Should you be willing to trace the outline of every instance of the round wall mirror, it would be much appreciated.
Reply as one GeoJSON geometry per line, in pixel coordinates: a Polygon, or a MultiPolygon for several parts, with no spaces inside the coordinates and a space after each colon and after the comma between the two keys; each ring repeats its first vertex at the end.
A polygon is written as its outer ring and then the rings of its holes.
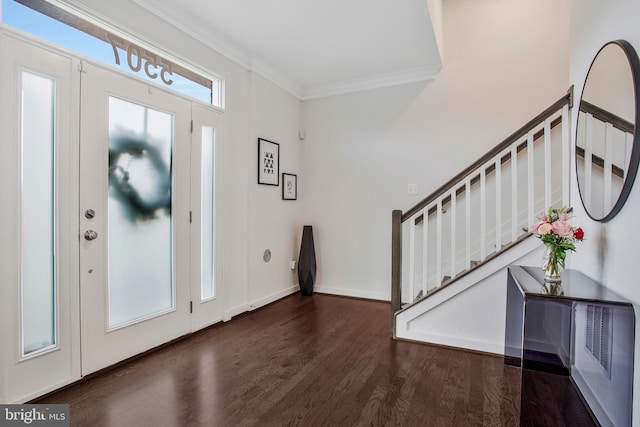
{"type": "Polygon", "coordinates": [[[638,140],[640,112],[638,105],[638,88],[640,88],[640,63],[633,47],[627,41],[620,40],[606,43],[597,53],[588,71],[581,98],[576,133],[576,171],[580,196],[585,210],[592,219],[603,222],[610,220],[619,212],[627,199],[635,178],[640,158],[640,149],[638,140]]]}

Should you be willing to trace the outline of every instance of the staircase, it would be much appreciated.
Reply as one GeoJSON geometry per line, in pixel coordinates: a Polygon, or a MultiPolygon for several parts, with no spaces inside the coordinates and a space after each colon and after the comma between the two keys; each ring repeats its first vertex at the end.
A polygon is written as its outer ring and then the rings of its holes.
{"type": "Polygon", "coordinates": [[[528,227],[536,215],[550,206],[560,207],[569,203],[570,132],[569,110],[572,106],[572,88],[565,95],[471,165],[406,212],[394,210],[392,214],[392,315],[391,324],[393,337],[417,339],[401,332],[408,330],[411,319],[417,318],[438,305],[437,301],[454,297],[540,245],[536,239],[529,239],[528,227]]]}

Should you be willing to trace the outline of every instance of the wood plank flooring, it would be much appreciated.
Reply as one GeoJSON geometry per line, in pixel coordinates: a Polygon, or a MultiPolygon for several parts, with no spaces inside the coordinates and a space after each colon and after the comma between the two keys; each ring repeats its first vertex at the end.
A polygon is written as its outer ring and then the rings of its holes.
{"type": "Polygon", "coordinates": [[[520,369],[503,365],[503,358],[414,343],[395,341],[389,335],[390,304],[318,294],[308,297],[293,295],[269,306],[207,329],[152,353],[45,397],[35,403],[66,403],[71,405],[71,426],[380,426],[515,426],[519,424],[520,369]]]}

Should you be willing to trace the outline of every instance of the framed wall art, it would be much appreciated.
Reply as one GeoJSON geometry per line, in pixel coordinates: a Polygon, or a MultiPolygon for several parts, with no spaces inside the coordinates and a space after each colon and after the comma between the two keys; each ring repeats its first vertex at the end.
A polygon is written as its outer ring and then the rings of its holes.
{"type": "Polygon", "coordinates": [[[258,138],[258,184],[279,186],[279,179],[280,175],[279,168],[279,144],[277,143],[260,138],[258,138]]]}
{"type": "Polygon", "coordinates": [[[286,173],[282,173],[282,179],[283,183],[282,190],[282,200],[297,200],[297,175],[293,174],[286,173]]]}

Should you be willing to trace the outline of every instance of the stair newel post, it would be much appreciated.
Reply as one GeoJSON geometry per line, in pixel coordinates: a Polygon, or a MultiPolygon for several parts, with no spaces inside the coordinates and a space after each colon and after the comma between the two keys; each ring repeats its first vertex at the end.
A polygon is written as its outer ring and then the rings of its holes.
{"type": "Polygon", "coordinates": [[[394,314],[401,309],[401,281],[402,259],[402,210],[393,210],[392,215],[392,250],[391,283],[392,287],[391,292],[391,324],[392,336],[395,337],[395,321],[394,314]]]}

